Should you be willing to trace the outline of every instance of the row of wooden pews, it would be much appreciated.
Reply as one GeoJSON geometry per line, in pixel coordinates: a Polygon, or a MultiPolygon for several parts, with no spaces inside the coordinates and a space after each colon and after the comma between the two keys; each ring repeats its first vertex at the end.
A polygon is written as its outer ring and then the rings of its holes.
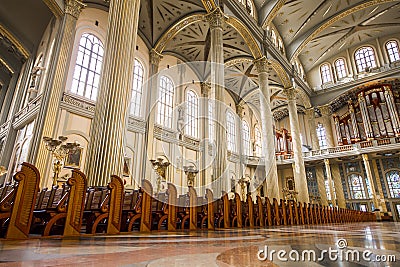
{"type": "Polygon", "coordinates": [[[193,187],[189,187],[186,194],[178,195],[175,185],[169,183],[167,192],[154,195],[151,183],[147,180],[143,180],[142,187],[138,190],[130,191],[124,190],[123,181],[117,176],[111,176],[111,182],[105,187],[88,187],[86,176],[78,170],[72,170],[72,176],[63,186],[55,186],[49,189],[45,188],[39,191],[39,173],[33,165],[27,163],[23,163],[20,170],[14,177],[14,184],[7,185],[0,189],[0,236],[7,238],[26,238],[39,235],[44,236],[58,235],[63,236],[72,236],[103,233],[110,234],[134,231],[149,232],[155,230],[166,230],[170,231],[224,228],[262,227],[332,223],[346,223],[368,221],[375,221],[374,213],[326,207],[318,205],[273,199],[272,202],[267,198],[258,197],[254,202],[249,193],[244,202],[236,192],[230,199],[228,193],[223,193],[221,198],[215,199],[211,190],[207,189],[204,196],[199,196],[193,187]]]}

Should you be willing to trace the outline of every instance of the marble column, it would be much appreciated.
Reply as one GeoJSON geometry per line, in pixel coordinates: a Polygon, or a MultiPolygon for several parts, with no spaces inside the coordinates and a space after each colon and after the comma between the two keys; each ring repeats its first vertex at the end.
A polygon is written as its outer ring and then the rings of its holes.
{"type": "Polygon", "coordinates": [[[134,64],[134,55],[138,25],[140,1],[122,0],[112,0],[110,3],[107,36],[105,47],[104,63],[97,102],[94,116],[91,127],[91,132],[88,150],[88,155],[85,168],[89,181],[89,185],[106,185],[113,174],[118,175],[122,175],[125,147],[125,139],[127,119],[127,111],[129,106],[132,87],[134,64]]]}
{"type": "Polygon", "coordinates": [[[364,94],[364,92],[361,92],[358,96],[359,105],[362,117],[363,123],[367,138],[367,140],[372,140],[374,137],[373,131],[370,119],[369,120],[369,115],[364,94]]]}
{"type": "Polygon", "coordinates": [[[54,55],[54,65],[49,68],[50,75],[47,81],[47,85],[42,97],[40,108],[35,125],[34,134],[30,151],[28,158],[35,164],[39,171],[41,176],[41,187],[47,186],[48,181],[45,177],[46,170],[48,166],[48,160],[50,156],[50,152],[45,147],[43,140],[45,136],[53,138],[58,125],[60,100],[65,87],[67,74],[69,67],[76,30],[76,23],[81,11],[85,5],[81,2],[77,0],[65,0],[65,13],[61,25],[55,47],[54,55]]]}
{"type": "Polygon", "coordinates": [[[333,117],[334,121],[335,129],[337,137],[338,145],[343,145],[343,138],[341,133],[339,117],[334,115],[333,117]]]}
{"type": "Polygon", "coordinates": [[[384,88],[384,93],[387,105],[387,106],[391,120],[393,126],[394,132],[396,136],[400,136],[400,124],[399,117],[396,106],[392,91],[389,86],[383,86],[384,88]]]}
{"type": "Polygon", "coordinates": [[[360,135],[358,127],[358,123],[357,121],[355,112],[354,107],[351,101],[349,101],[349,103],[348,108],[351,120],[353,131],[355,139],[356,142],[360,140],[360,135]]]}
{"type": "Polygon", "coordinates": [[[302,144],[300,138],[300,130],[297,110],[296,99],[296,90],[292,87],[283,90],[287,98],[289,114],[290,126],[291,131],[293,148],[294,156],[294,168],[293,170],[296,188],[296,191],[298,191],[298,196],[297,198],[299,202],[309,202],[309,196],[306,176],[305,167],[302,151],[302,144]]]}
{"type": "Polygon", "coordinates": [[[208,100],[210,89],[210,84],[204,82],[200,83],[201,88],[200,109],[200,122],[199,120],[200,128],[200,137],[201,143],[203,147],[203,150],[201,154],[201,165],[200,163],[201,168],[200,175],[201,185],[208,188],[211,183],[211,176],[208,172],[209,167],[208,160],[209,155],[208,151],[209,141],[209,98],[208,100]]]}
{"type": "Polygon", "coordinates": [[[316,176],[318,188],[319,193],[321,201],[321,204],[324,206],[328,206],[328,202],[326,193],[325,180],[325,179],[322,166],[316,166],[316,176]]]}
{"type": "Polygon", "coordinates": [[[244,160],[244,157],[249,156],[243,152],[245,152],[243,140],[243,106],[237,103],[236,108],[236,112],[237,116],[235,117],[236,119],[236,126],[237,124],[236,131],[237,129],[236,136],[236,143],[238,146],[238,150],[237,150],[239,157],[239,169],[238,167],[239,173],[239,179],[243,177],[244,175],[244,168],[243,164],[244,160]]]}
{"type": "Polygon", "coordinates": [[[380,180],[380,176],[376,160],[372,160],[372,165],[375,177],[376,177],[376,181],[377,187],[379,194],[379,205],[378,207],[381,211],[386,212],[387,212],[387,208],[383,191],[382,185],[380,180]]]}
{"type": "Polygon", "coordinates": [[[255,65],[257,69],[259,82],[260,94],[259,92],[260,98],[261,124],[262,136],[262,155],[265,160],[265,172],[266,188],[267,196],[272,200],[273,198],[280,199],[280,193],[281,191],[279,186],[277,169],[275,147],[275,137],[273,123],[273,118],[271,108],[271,104],[270,100],[271,94],[269,87],[268,80],[268,60],[264,57],[260,59],[255,61],[255,65]]]}
{"type": "Polygon", "coordinates": [[[312,108],[306,109],[306,114],[309,124],[310,133],[312,142],[312,150],[320,150],[319,141],[317,134],[316,127],[315,116],[315,112],[313,106],[312,108]]]}
{"type": "Polygon", "coordinates": [[[210,13],[206,15],[206,19],[209,23],[211,38],[211,88],[212,92],[210,94],[214,96],[215,120],[215,151],[214,156],[213,187],[215,196],[219,197],[222,191],[230,190],[226,186],[228,177],[227,170],[226,118],[226,108],[224,98],[225,91],[224,84],[224,66],[223,33],[223,26],[225,18],[220,8],[219,7],[210,13]]]}
{"type": "Polygon", "coordinates": [[[149,160],[155,159],[154,150],[154,127],[156,116],[157,107],[158,89],[158,74],[160,61],[162,60],[162,55],[153,49],[150,52],[150,58],[149,63],[150,67],[149,74],[149,79],[147,84],[148,92],[146,96],[145,115],[145,121],[146,121],[144,137],[144,146],[142,158],[143,159],[142,168],[142,174],[139,180],[144,179],[151,180],[152,174],[154,174],[153,166],[149,160]]]}
{"type": "MultiPolygon", "coordinates": [[[[366,178],[368,179],[370,186],[370,187],[372,194],[372,198],[373,204],[375,209],[379,208],[379,204],[377,200],[375,187],[374,180],[372,172],[372,169],[370,165],[370,162],[368,154],[362,154],[362,157],[363,161],[367,176],[366,178]]],[[[369,196],[367,191],[367,196],[369,196]]]]}
{"type": "Polygon", "coordinates": [[[333,182],[334,180],[335,189],[337,204],[339,208],[346,208],[346,202],[343,189],[342,180],[338,164],[332,164],[331,167],[333,182]]]}
{"type": "Polygon", "coordinates": [[[334,208],[335,206],[336,208],[336,200],[335,193],[334,189],[335,187],[334,183],[332,179],[332,175],[331,170],[330,163],[329,159],[324,159],[324,161],[326,172],[328,182],[331,198],[331,202],[334,208]]]}
{"type": "Polygon", "coordinates": [[[330,148],[335,146],[333,133],[332,129],[331,118],[331,110],[329,105],[319,106],[322,116],[322,123],[325,129],[326,138],[327,148],[330,148]]]}

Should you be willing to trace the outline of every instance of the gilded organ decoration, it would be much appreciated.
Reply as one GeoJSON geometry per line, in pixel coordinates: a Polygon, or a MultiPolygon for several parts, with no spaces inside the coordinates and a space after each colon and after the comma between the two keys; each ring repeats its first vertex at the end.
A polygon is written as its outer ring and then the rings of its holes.
{"type": "Polygon", "coordinates": [[[286,129],[285,128],[281,128],[281,130],[275,130],[275,142],[276,148],[275,150],[277,155],[281,155],[285,156],[287,155],[291,155],[293,151],[292,140],[292,136],[290,132],[286,129]]]}

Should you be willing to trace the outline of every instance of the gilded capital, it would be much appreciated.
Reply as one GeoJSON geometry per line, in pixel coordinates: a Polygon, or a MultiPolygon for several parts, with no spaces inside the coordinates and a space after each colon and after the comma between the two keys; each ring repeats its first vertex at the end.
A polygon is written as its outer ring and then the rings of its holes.
{"type": "Polygon", "coordinates": [[[359,102],[364,102],[365,100],[364,93],[362,92],[358,94],[358,98],[359,102]]]}
{"type": "Polygon", "coordinates": [[[244,108],[241,104],[237,104],[236,107],[236,112],[240,119],[243,119],[243,112],[244,108]]]}
{"type": "Polygon", "coordinates": [[[150,54],[150,63],[151,65],[155,65],[158,66],[160,62],[163,57],[162,54],[161,54],[157,51],[155,49],[151,49],[150,54]]]}
{"type": "Polygon", "coordinates": [[[286,96],[288,101],[291,101],[296,100],[296,90],[292,87],[288,87],[290,88],[285,88],[283,91],[284,95],[286,96]]]}
{"type": "Polygon", "coordinates": [[[213,11],[205,16],[205,20],[209,22],[209,25],[211,29],[219,28],[223,28],[222,27],[224,23],[225,17],[223,13],[219,7],[213,10],[213,11]]]}
{"type": "Polygon", "coordinates": [[[258,59],[254,60],[254,64],[258,72],[258,73],[267,72],[268,72],[269,68],[269,63],[266,57],[264,56],[258,59]]]}
{"type": "Polygon", "coordinates": [[[330,162],[329,159],[324,159],[324,162],[326,166],[329,166],[330,162]]]}
{"type": "Polygon", "coordinates": [[[83,8],[86,7],[86,4],[82,3],[81,1],[75,0],[65,0],[65,13],[70,15],[77,19],[78,19],[79,16],[83,8]]]}
{"type": "Polygon", "coordinates": [[[331,115],[331,108],[329,104],[321,106],[319,106],[319,110],[320,110],[322,115],[324,116],[328,116],[331,115]]]}
{"type": "Polygon", "coordinates": [[[311,119],[315,118],[315,111],[313,107],[307,109],[305,109],[305,112],[307,116],[311,119]]]}
{"type": "Polygon", "coordinates": [[[368,154],[362,154],[362,157],[363,161],[368,161],[369,159],[368,154]]]}

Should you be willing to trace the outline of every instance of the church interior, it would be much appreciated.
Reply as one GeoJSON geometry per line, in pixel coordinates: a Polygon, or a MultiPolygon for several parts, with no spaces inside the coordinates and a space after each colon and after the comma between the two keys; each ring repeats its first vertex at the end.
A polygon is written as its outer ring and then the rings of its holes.
{"type": "Polygon", "coordinates": [[[400,0],[187,0],[1,0],[0,5],[0,245],[0,266],[104,266],[328,266],[396,266],[396,258],[400,260],[400,52],[400,0]],[[322,257],[329,247],[343,253],[338,258],[322,257]],[[311,250],[322,258],[302,259],[311,250]],[[284,251],[287,257],[266,253],[284,251]]]}

